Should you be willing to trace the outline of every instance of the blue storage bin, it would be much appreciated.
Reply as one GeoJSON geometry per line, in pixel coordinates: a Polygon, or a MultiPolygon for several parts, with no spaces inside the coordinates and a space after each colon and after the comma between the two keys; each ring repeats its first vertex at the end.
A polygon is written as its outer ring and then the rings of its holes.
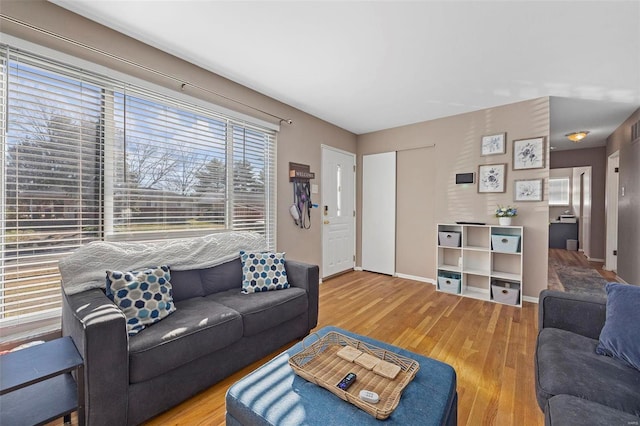
{"type": "Polygon", "coordinates": [[[519,252],[520,240],[520,235],[507,235],[491,234],[492,245],[492,249],[498,252],[515,253],[519,252]]]}
{"type": "Polygon", "coordinates": [[[461,278],[460,274],[448,272],[439,272],[438,277],[438,289],[441,291],[456,294],[461,294],[461,278]]]}

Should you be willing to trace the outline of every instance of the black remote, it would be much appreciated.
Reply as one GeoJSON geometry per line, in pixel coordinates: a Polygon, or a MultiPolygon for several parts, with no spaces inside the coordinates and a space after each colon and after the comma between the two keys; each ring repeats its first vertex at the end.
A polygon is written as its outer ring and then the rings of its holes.
{"type": "Polygon", "coordinates": [[[345,391],[347,390],[356,379],[356,374],[350,372],[338,383],[337,387],[345,391]]]}

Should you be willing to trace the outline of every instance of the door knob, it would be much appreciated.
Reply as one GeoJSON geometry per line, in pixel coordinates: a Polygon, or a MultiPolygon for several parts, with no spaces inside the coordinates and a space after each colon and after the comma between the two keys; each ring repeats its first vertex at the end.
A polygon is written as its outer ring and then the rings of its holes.
{"type": "Polygon", "coordinates": [[[324,220],[323,224],[324,222],[324,224],[328,224],[331,222],[328,220],[324,220]]]}

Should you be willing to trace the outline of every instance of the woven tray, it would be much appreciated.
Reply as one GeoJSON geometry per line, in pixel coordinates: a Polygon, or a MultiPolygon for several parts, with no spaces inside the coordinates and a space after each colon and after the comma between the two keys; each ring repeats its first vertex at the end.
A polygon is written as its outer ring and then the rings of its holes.
{"type": "Polygon", "coordinates": [[[398,405],[403,390],[414,377],[419,369],[418,361],[413,360],[346,336],[336,332],[330,332],[305,348],[306,338],[303,342],[303,350],[289,358],[289,363],[295,373],[303,378],[328,390],[344,400],[360,408],[378,419],[387,419],[398,405]],[[335,354],[344,346],[351,346],[363,352],[399,366],[401,370],[393,380],[384,377],[353,363],[339,357],[335,354]],[[346,392],[336,386],[349,371],[358,375],[356,380],[346,392]],[[359,392],[364,389],[375,392],[379,395],[379,403],[373,404],[363,401],[359,397],[359,392]]]}

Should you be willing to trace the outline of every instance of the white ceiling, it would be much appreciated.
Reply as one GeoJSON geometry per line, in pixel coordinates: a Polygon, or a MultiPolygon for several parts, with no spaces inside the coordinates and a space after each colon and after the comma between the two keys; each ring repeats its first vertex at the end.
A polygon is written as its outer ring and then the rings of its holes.
{"type": "Polygon", "coordinates": [[[544,96],[558,96],[552,100],[551,145],[558,149],[597,146],[640,105],[640,1],[628,1],[376,1],[235,1],[179,0],[168,1],[138,0],[49,0],[54,3],[357,134],[443,117],[544,96]],[[592,132],[579,146],[564,141],[564,133],[583,129],[592,132]]]}

